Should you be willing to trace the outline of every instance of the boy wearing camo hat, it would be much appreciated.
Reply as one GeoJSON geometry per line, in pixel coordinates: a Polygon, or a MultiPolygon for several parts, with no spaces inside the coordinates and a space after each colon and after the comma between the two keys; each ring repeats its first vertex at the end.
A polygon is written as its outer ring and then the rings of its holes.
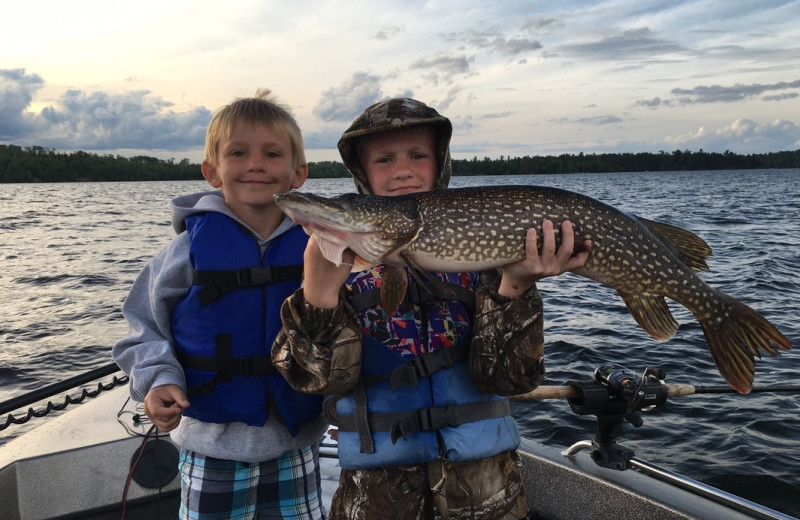
{"type": "MultiPolygon", "coordinates": [[[[389,316],[381,306],[379,292],[387,266],[360,266],[352,253],[339,267],[323,258],[312,236],[305,253],[304,284],[282,307],[284,327],[273,348],[273,362],[297,390],[335,395],[327,409],[333,424],[337,424],[341,475],[330,513],[331,519],[371,520],[378,518],[521,519],[528,514],[517,448],[521,438],[505,397],[533,390],[543,379],[542,301],[534,281],[582,266],[589,253],[572,254],[574,237],[570,223],[563,226],[563,245],[556,250],[552,223],[543,223],[543,255],[537,254],[535,230],[527,232],[527,258],[497,271],[430,274],[442,282],[439,287],[420,287],[406,268],[409,289],[398,310],[389,316]]],[[[343,134],[338,147],[360,193],[391,196],[447,188],[451,174],[450,152],[451,122],[434,109],[414,99],[397,98],[377,103],[366,109],[343,134]]]]}

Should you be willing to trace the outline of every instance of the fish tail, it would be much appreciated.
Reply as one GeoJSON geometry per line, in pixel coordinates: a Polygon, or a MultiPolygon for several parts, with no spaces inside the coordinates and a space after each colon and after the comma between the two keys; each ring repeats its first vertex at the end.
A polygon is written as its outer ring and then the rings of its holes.
{"type": "Polygon", "coordinates": [[[751,390],[755,372],[755,357],[761,357],[761,351],[771,355],[780,355],[779,349],[788,350],[792,349],[791,342],[775,327],[756,311],[735,299],[722,295],[728,302],[729,311],[727,317],[718,322],[712,318],[698,317],[708,344],[711,355],[720,373],[728,384],[740,393],[747,394],[751,390]]]}

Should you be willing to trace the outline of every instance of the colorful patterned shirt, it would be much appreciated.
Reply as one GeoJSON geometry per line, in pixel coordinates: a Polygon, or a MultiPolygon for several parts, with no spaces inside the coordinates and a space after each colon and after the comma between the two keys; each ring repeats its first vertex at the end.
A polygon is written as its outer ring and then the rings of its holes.
{"type": "MultiPolygon", "coordinates": [[[[421,305],[412,305],[404,301],[395,314],[388,319],[380,305],[362,310],[358,313],[358,319],[364,333],[372,337],[407,359],[411,359],[427,352],[432,352],[444,347],[450,347],[465,335],[470,333],[471,319],[467,310],[462,303],[454,300],[437,301],[421,305]],[[426,335],[421,332],[427,330],[426,335]]],[[[383,271],[382,265],[351,274],[346,284],[349,295],[380,288],[383,271]]],[[[464,286],[474,292],[479,279],[479,272],[451,273],[430,272],[432,276],[444,282],[464,286]]],[[[416,282],[408,269],[404,269],[410,285],[416,282]]]]}

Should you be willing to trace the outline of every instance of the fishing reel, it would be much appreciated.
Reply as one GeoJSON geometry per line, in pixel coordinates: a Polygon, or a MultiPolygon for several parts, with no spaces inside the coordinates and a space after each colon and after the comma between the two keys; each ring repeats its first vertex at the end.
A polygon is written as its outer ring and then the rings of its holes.
{"type": "Polygon", "coordinates": [[[643,421],[637,412],[646,411],[667,401],[668,389],[663,380],[666,376],[664,370],[648,368],[640,375],[631,370],[608,363],[595,370],[594,379],[586,381],[569,381],[565,384],[578,390],[580,396],[567,399],[573,412],[580,415],[594,415],[598,418],[597,436],[592,442],[591,458],[600,466],[624,471],[630,467],[630,461],[634,454],[633,450],[617,444],[615,439],[623,433],[622,422],[627,421],[635,427],[642,427],[643,421]]]}

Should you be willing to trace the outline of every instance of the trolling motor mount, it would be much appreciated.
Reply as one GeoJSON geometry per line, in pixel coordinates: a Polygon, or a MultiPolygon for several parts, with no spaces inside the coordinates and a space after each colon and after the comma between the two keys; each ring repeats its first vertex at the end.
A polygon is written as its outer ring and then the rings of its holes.
{"type": "Polygon", "coordinates": [[[594,415],[598,418],[597,434],[592,443],[591,457],[599,466],[622,471],[630,468],[630,461],[634,454],[633,450],[618,444],[616,440],[623,432],[622,425],[626,420],[637,428],[643,425],[643,421],[637,412],[647,410],[666,402],[668,394],[667,387],[663,380],[667,374],[661,369],[645,369],[641,376],[631,370],[611,364],[606,364],[596,369],[594,379],[586,381],[567,381],[567,385],[577,389],[580,393],[580,397],[567,399],[573,412],[580,415],[594,415]]]}

